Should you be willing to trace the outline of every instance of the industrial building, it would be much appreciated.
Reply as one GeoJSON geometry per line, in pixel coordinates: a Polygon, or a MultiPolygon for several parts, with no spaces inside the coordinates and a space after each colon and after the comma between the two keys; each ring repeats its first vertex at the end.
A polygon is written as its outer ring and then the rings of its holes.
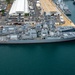
{"type": "Polygon", "coordinates": [[[29,13],[28,2],[28,0],[14,0],[14,1],[10,10],[9,13],[10,16],[14,15],[23,14],[21,15],[28,14],[29,13]]]}

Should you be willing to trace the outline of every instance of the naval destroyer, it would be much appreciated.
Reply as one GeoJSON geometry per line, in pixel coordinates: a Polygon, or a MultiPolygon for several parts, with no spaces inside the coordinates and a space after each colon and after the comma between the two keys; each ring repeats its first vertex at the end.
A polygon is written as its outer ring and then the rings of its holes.
{"type": "Polygon", "coordinates": [[[51,0],[47,0],[45,3],[45,0],[42,1],[42,0],[14,0],[14,2],[12,4],[10,9],[8,9],[7,6],[8,6],[6,3],[5,7],[4,7],[3,2],[5,1],[2,1],[1,9],[0,10],[3,8],[5,8],[6,6],[6,9],[3,10],[5,10],[1,16],[3,17],[2,19],[0,18],[2,21],[0,23],[0,43],[3,44],[17,44],[34,43],[46,43],[57,42],[61,42],[75,40],[75,27],[71,20],[65,15],[63,11],[51,0]],[[49,7],[47,6],[50,5],[49,7]],[[44,3],[44,7],[43,5],[44,3]],[[50,7],[51,5],[51,9],[50,7]],[[2,6],[3,4],[3,7],[2,6]]]}

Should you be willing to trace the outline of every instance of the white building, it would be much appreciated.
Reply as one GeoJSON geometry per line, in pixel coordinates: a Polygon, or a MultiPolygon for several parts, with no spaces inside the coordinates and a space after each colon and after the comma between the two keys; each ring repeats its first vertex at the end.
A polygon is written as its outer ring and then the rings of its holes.
{"type": "Polygon", "coordinates": [[[10,10],[9,14],[10,16],[13,15],[18,15],[20,13],[24,15],[26,12],[26,14],[29,13],[28,2],[28,0],[14,0],[14,1],[10,10]]]}

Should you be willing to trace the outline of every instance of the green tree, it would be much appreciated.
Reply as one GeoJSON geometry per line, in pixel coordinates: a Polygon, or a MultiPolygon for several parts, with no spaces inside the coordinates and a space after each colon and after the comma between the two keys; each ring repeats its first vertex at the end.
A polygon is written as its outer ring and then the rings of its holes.
{"type": "Polygon", "coordinates": [[[0,11],[2,12],[2,16],[4,14],[5,10],[0,11]]]}
{"type": "Polygon", "coordinates": [[[10,0],[6,0],[6,1],[9,5],[11,1],[10,0]]]}
{"type": "Polygon", "coordinates": [[[24,16],[27,16],[25,17],[29,16],[29,13],[25,13],[24,16]]]}

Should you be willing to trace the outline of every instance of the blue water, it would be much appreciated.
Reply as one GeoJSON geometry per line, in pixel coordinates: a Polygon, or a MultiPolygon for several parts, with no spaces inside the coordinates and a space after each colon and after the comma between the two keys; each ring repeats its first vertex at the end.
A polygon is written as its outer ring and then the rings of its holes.
{"type": "MultiPolygon", "coordinates": [[[[0,75],[75,75],[75,41],[71,42],[58,43],[42,44],[28,44],[26,45],[27,44],[23,45],[0,45],[0,75]]],[[[70,17],[73,22],[75,23],[75,7],[72,3],[72,1],[67,1],[66,3],[68,4],[70,9],[72,13],[72,16],[70,17]]]]}
{"type": "Polygon", "coordinates": [[[68,17],[75,23],[75,5],[73,5],[73,1],[69,0],[70,1],[65,1],[65,2],[71,11],[72,15],[68,17]]]}

